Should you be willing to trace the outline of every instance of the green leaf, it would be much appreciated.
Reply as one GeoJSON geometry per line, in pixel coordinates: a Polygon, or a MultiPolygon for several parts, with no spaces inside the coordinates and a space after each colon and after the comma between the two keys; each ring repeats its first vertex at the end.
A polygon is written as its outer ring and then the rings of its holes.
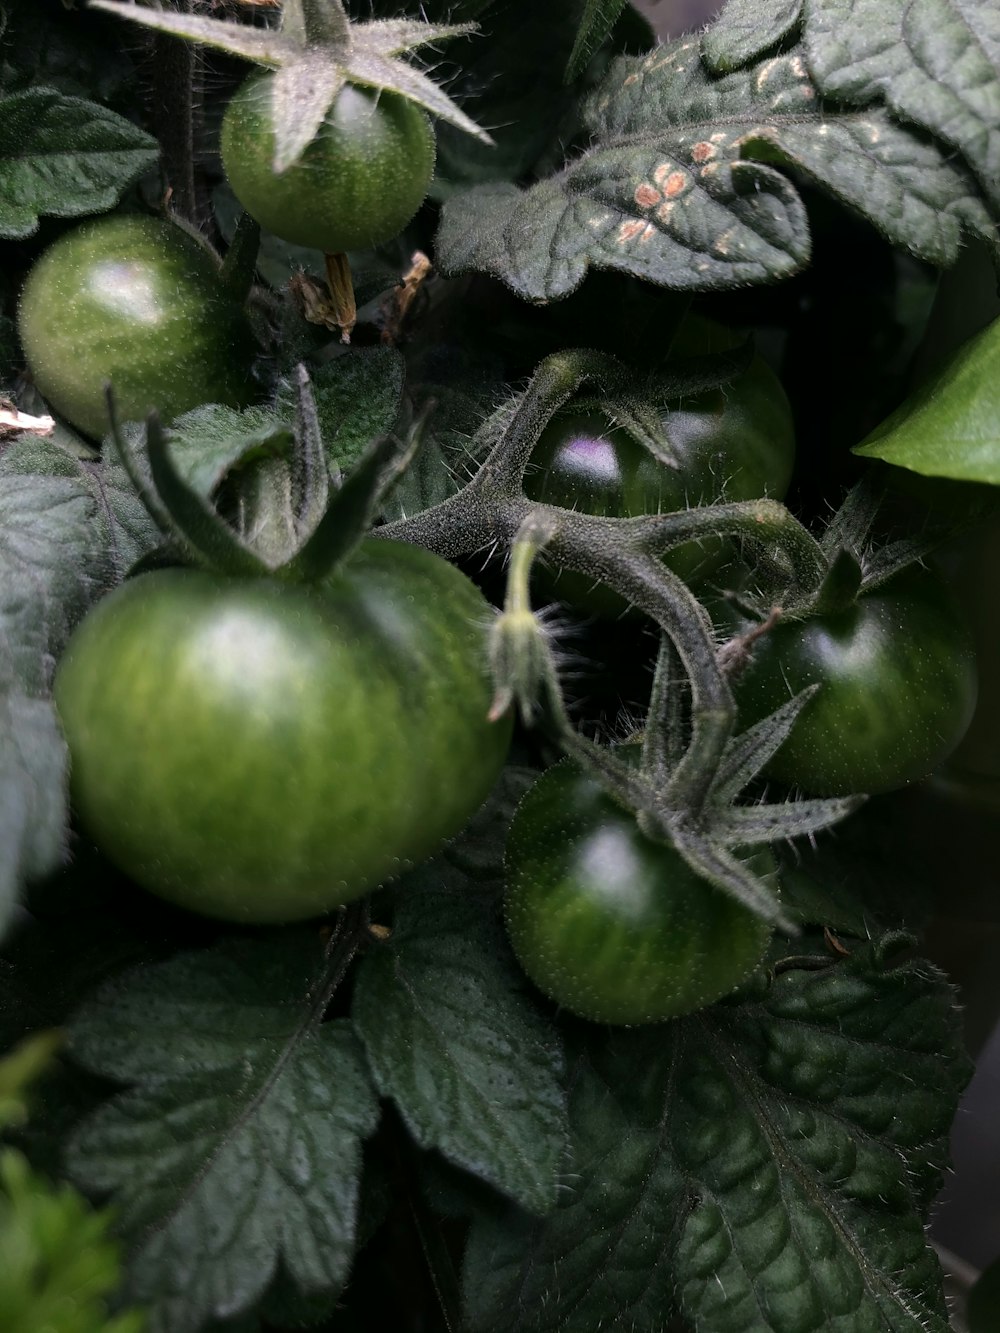
{"type": "Polygon", "coordinates": [[[793,1333],[826,1326],[867,1333],[946,1333],[948,1324],[937,1263],[921,1225],[939,1182],[950,1121],[969,1068],[961,1047],[954,996],[939,974],[923,961],[891,966],[874,945],[822,970],[785,970],[764,994],[655,1028],[583,1034],[571,1077],[571,1151],[565,1162],[568,1189],[556,1214],[535,1221],[514,1209],[473,1220],[463,1277],[470,1333],[552,1333],[569,1328],[634,1328],[666,1330],[673,1312],[710,1333],[793,1333]]]}
{"type": "Polygon", "coordinates": [[[67,818],[68,753],[50,700],[27,697],[14,683],[0,683],[0,869],[0,938],[9,922],[22,882],[55,870],[62,859],[67,818]]]}
{"type": "Polygon", "coordinates": [[[200,1329],[208,1319],[230,1317],[252,1308],[281,1264],[306,1294],[338,1289],[346,1277],[354,1246],[362,1139],[376,1127],[377,1105],[356,1039],[345,1021],[322,1022],[338,962],[327,957],[317,929],[280,932],[264,940],[239,939],[113,980],[80,1012],[70,1031],[71,1052],[97,1074],[135,1084],[91,1117],[70,1140],[67,1159],[74,1176],[91,1191],[113,1191],[128,1249],[126,1292],[150,1307],[153,1333],[200,1329]]]}
{"type": "Polygon", "coordinates": [[[864,457],[877,458],[921,474],[1000,485],[1000,321],[996,321],[964,345],[947,364],[883,422],[853,452],[864,457]]]}
{"type": "Polygon", "coordinates": [[[531,1212],[546,1212],[555,1206],[566,1133],[561,1050],[555,1031],[536,1007],[489,900],[463,880],[449,887],[430,867],[409,880],[401,896],[390,941],[366,955],[357,977],[352,1014],[380,1092],[395,1101],[413,1137],[512,1197],[531,1212]]]}
{"type": "Polygon", "coordinates": [[[785,38],[799,21],[804,0],[727,0],[725,7],[702,37],[702,52],[707,65],[720,72],[727,72],[758,58],[785,38]]]}
{"type": "Polygon", "coordinates": [[[155,163],[158,151],[155,141],[128,120],[90,101],[62,95],[53,89],[37,87],[0,98],[0,238],[19,239],[36,233],[41,215],[73,218],[102,212],[115,206],[137,178],[155,163]]]}
{"type": "Polygon", "coordinates": [[[63,857],[67,817],[67,750],[51,703],[47,697],[53,666],[73,626],[102,587],[104,550],[95,503],[74,459],[46,441],[29,439],[13,444],[0,459],[0,788],[0,935],[9,923],[23,881],[54,871],[63,857]]]}
{"type": "Polygon", "coordinates": [[[626,0],[586,0],[566,72],[567,81],[574,79],[582,72],[596,51],[610,35],[625,6],[626,0]]]}
{"type": "MultiPolygon", "coordinates": [[[[345,472],[358,460],[372,441],[390,432],[395,424],[403,391],[405,364],[400,353],[391,347],[352,349],[317,369],[312,379],[312,388],[320,427],[329,461],[345,472]]],[[[285,384],[279,394],[276,411],[284,421],[293,422],[296,402],[293,386],[285,384]]]]}
{"type": "Polygon", "coordinates": [[[120,1250],[109,1234],[111,1219],[107,1212],[93,1212],[82,1197],[66,1186],[54,1186],[32,1172],[23,1157],[11,1149],[0,1153],[0,1251],[5,1257],[0,1279],[0,1307],[6,1333],[143,1333],[146,1318],[137,1310],[110,1317],[107,1299],[113,1296],[120,1280],[120,1250]]]}
{"type": "Polygon", "coordinates": [[[695,39],[673,41],[646,56],[617,59],[589,106],[593,143],[561,171],[524,191],[510,185],[482,187],[445,203],[438,241],[438,261],[444,272],[486,271],[529,300],[555,299],[576,289],[591,266],[627,272],[663,286],[685,290],[715,290],[780,279],[798,271],[810,258],[810,236],[804,206],[787,168],[791,168],[869,219],[890,241],[935,264],[953,263],[968,232],[997,240],[976,183],[949,150],[895,122],[878,106],[850,112],[822,103],[800,49],[721,77],[712,77],[700,60],[695,39]]]}
{"type": "MultiPolygon", "coordinates": [[[[107,546],[113,584],[120,583],[135,564],[164,543],[163,531],[139,497],[114,448],[104,449],[98,465],[87,469],[92,489],[100,505],[107,534],[107,546]]],[[[135,458],[142,445],[144,428],[138,423],[127,423],[123,429],[126,444],[135,458]]]]}
{"type": "Polygon", "coordinates": [[[997,100],[1000,95],[1000,29],[995,8],[978,0],[913,0],[912,4],[882,0],[809,0],[803,36],[809,65],[823,97],[864,105],[882,99],[901,118],[923,127],[964,155],[994,211],[1000,207],[1000,119],[997,114],[997,100]]]}
{"type": "Polygon", "coordinates": [[[210,498],[233,471],[259,459],[289,457],[293,447],[293,433],[285,421],[266,408],[253,407],[238,411],[223,405],[205,405],[184,414],[173,422],[169,432],[169,449],[176,468],[189,486],[205,499],[210,498]]]}

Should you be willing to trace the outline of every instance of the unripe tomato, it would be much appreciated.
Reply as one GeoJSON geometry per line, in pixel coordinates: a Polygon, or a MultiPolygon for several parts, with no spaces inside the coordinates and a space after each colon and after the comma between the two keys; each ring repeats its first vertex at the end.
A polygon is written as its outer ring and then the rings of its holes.
{"type": "MultiPolygon", "coordinates": [[[[546,771],[522,798],[508,834],[505,918],[512,945],[527,974],[539,988],[573,1014],[599,1022],[629,1025],[667,1020],[705,1006],[734,990],[760,962],[772,934],[770,927],[737,902],[698,877],[674,849],[646,838],[631,814],[615,804],[596,780],[565,760],[546,771]]],[[[767,849],[756,849],[746,857],[757,874],[774,877],[774,862],[767,849]]]]}
{"type": "MultiPolygon", "coordinates": [[[[744,373],[727,386],[666,405],[661,422],[679,466],[663,466],[627,431],[599,412],[564,411],[547,424],[534,451],[524,485],[529,499],[608,517],[630,517],[683,510],[697,505],[784,496],[790,482],[794,460],[794,434],[790,407],[778,379],[758,355],[744,373]]],[[[674,548],[664,562],[687,582],[697,584],[717,569],[733,549],[723,539],[709,537],[674,548]]],[[[573,573],[563,573],[553,584],[557,596],[596,615],[620,615],[625,604],[607,589],[573,573]]]]}
{"type": "Polygon", "coordinates": [[[977,693],[976,663],[971,635],[946,587],[921,570],[910,570],[842,610],[797,621],[780,621],[755,641],[749,663],[734,684],[742,722],[755,723],[809,685],[821,685],[797,719],[791,733],[767,767],[767,775],[816,795],[828,796],[889,791],[926,776],[956,748],[971,720],[977,693]]]}
{"type": "Polygon", "coordinates": [[[46,250],[29,273],[21,296],[18,323],[26,358],[38,389],[59,414],[85,434],[99,439],[109,429],[104,386],[110,380],[121,419],[142,419],[154,408],[167,420],[208,402],[242,407],[252,399],[250,368],[255,349],[250,327],[238,302],[221,286],[214,261],[195,239],[164,219],[122,214],[92,221],[66,234],[46,250]]]}
{"type": "Polygon", "coordinates": [[[485,647],[490,610],[479,592],[454,566],[417,547],[370,539],[323,585],[302,585],[266,578],[241,580],[199,571],[174,569],[143,574],[101,600],[73,636],[56,674],[55,700],[71,754],[71,795],[81,822],[107,856],[142,886],[179,905],[210,916],[246,922],[291,921],[322,913],[358,897],[430,855],[459,830],[486,797],[504,762],[511,725],[487,721],[492,692],[485,647]]]}
{"type": "Polygon", "coordinates": [[[435,139],[429,119],[419,106],[397,94],[345,85],[338,94],[319,131],[296,162],[280,173],[274,170],[275,135],[271,97],[273,75],[267,72],[252,75],[231,99],[223,119],[221,141],[223,165],[231,186],[242,206],[267,230],[287,241],[333,254],[380,244],[392,238],[410,221],[426,196],[434,169],[435,139]]]}

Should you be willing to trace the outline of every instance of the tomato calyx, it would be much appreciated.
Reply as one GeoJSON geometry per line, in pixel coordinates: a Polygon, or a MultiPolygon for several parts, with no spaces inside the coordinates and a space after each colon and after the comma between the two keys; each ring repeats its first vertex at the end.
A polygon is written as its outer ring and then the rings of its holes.
{"type": "Polygon", "coordinates": [[[546,627],[531,613],[528,589],[531,566],[554,532],[543,514],[529,516],[512,548],[504,612],[493,625],[491,648],[496,692],[492,717],[516,701],[527,721],[536,703],[563,747],[580,769],[599,784],[615,804],[635,817],[639,831],[651,843],[673,849],[696,875],[769,924],[794,932],[794,924],[780,906],[771,881],[757,873],[741,853],[749,847],[819,831],[854,811],[862,797],[741,803],[745,790],[787,738],[796,719],[816,690],[807,688],[772,715],[724,745],[716,767],[703,769],[692,771],[704,752],[693,733],[690,694],[679,686],[683,675],[679,654],[669,636],[663,634],[649,711],[639,745],[611,750],[579,734],[571,724],[561,695],[556,657],[546,627]]]}
{"type": "Polygon", "coordinates": [[[149,415],[139,441],[126,438],[119,422],[111,389],[107,393],[112,439],[119,458],[138,495],[171,546],[184,562],[215,573],[241,577],[274,576],[294,582],[322,582],[352,553],[370,529],[385,494],[408,464],[416,442],[403,446],[392,435],[374,441],[345,478],[328,466],[308,374],[300,365],[296,381],[297,409],[288,455],[279,462],[285,469],[291,508],[283,541],[276,552],[238,533],[206,498],[182,475],[171,454],[170,437],[156,413],[149,415]]]}
{"type": "Polygon", "coordinates": [[[92,0],[92,6],[161,32],[209,46],[277,72],[271,86],[275,132],[274,169],[280,173],[295,164],[315,136],[345,83],[394,93],[488,144],[491,137],[470,119],[434,81],[401,57],[419,47],[476,31],[476,24],[434,24],[412,19],[351,22],[340,0],[285,0],[278,30],[201,16],[140,8],[125,0],[92,0]]]}

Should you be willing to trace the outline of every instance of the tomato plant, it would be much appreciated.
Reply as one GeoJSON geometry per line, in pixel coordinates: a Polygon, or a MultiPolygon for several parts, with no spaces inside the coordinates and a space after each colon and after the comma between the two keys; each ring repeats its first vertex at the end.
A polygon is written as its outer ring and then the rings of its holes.
{"type": "MultiPolygon", "coordinates": [[[[15,1123],[30,1178],[77,1190],[59,1253],[86,1255],[111,1226],[121,1246],[102,1249],[100,1301],[158,1333],[315,1327],[319,1333],[547,1333],[629,1328],[636,1333],[946,1333],[950,1318],[936,1245],[984,1265],[1000,1248],[994,1200],[980,1200],[971,1242],[953,1230],[960,1204],[933,1212],[971,1065],[1000,1015],[996,946],[995,496],[1000,485],[995,114],[1000,78],[991,7],[950,0],[843,5],[577,0],[293,0],[279,3],[0,0],[0,1125],[15,1123]],[[970,613],[982,691],[967,741],[949,753],[972,708],[972,645],[950,602],[970,613]],[[109,377],[126,423],[104,420],[109,377]],[[683,8],[698,32],[667,30],[683,8]],[[63,425],[103,437],[99,453],[63,425]]],[[[39,1212],[25,1211],[21,1243],[0,1216],[0,1252],[45,1253],[39,1212]]]]}
{"type": "Polygon", "coordinates": [[[366,248],[390,240],[410,221],[427,194],[434,168],[435,142],[431,125],[423,109],[395,94],[346,85],[339,92],[314,139],[294,164],[280,172],[274,169],[275,139],[272,104],[273,74],[252,75],[229,102],[222,125],[221,152],[227,178],[241,204],[263,225],[283,240],[333,253],[366,248]]]}
{"type": "Polygon", "coordinates": [[[110,381],[122,419],[141,418],[155,407],[166,420],[204,403],[245,404],[252,396],[250,364],[255,349],[249,326],[237,302],[221,286],[213,259],[194,239],[164,220],[139,216],[117,216],[90,223],[69,232],[47,249],[29,273],[19,302],[18,327],[28,364],[38,389],[69,422],[88,435],[99,439],[109,427],[103,386],[110,381]]]}
{"type": "Polygon", "coordinates": [[[924,777],[956,748],[969,726],[977,695],[975,655],[970,633],[947,588],[933,576],[906,573],[841,610],[780,622],[755,641],[749,663],[736,684],[741,713],[747,722],[757,721],[806,686],[820,686],[768,767],[770,776],[821,795],[889,791],[924,777]]]}
{"type": "MultiPolygon", "coordinates": [[[[702,1007],[734,990],[760,962],[773,932],[758,917],[699,878],[672,847],[652,841],[640,831],[633,816],[615,803],[597,782],[566,760],[542,775],[523,798],[513,818],[507,844],[506,924],[515,952],[535,984],[570,1012],[601,1023],[630,1024],[661,1022],[702,1007]]],[[[774,876],[774,863],[768,851],[753,853],[760,874],[774,876]]]]}
{"type": "Polygon", "coordinates": [[[56,701],[72,755],[73,799],[86,826],[106,853],[141,885],[192,910],[236,921],[288,921],[331,910],[431,855],[482,803],[504,762],[509,727],[486,722],[490,694],[483,666],[483,634],[489,611],[472,585],[451,566],[415,548],[372,542],[322,587],[300,588],[266,580],[238,581],[196,571],[160,571],[134,579],[100,604],[69,645],[56,684],[56,701]]]}

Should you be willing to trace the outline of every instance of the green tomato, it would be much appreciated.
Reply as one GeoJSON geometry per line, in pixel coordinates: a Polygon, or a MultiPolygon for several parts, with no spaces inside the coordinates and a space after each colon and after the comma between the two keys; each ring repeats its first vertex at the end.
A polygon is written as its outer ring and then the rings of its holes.
{"type": "Polygon", "coordinates": [[[505,760],[510,724],[487,722],[492,690],[485,654],[490,609],[476,588],[453,566],[420,548],[370,539],[321,587],[173,569],[143,574],[100,601],[73,636],[56,675],[55,698],[72,759],[71,794],[80,820],[106,855],[143,887],[182,906],[210,916],[248,922],[292,921],[321,913],[356,898],[436,852],[482,804],[505,760]]]}
{"type": "Polygon", "coordinates": [[[751,659],[734,684],[741,720],[749,724],[760,720],[810,684],[822,686],[796,720],[793,731],[766,768],[769,776],[817,795],[885,792],[922,778],[944,760],[962,739],[974,711],[977,689],[975,655],[969,631],[946,588],[923,571],[908,571],[841,611],[797,621],[782,621],[755,641],[751,659]]]}
{"type": "Polygon", "coordinates": [[[317,248],[331,254],[374,246],[391,239],[410,221],[425,198],[433,173],[436,141],[428,117],[419,106],[397,94],[344,85],[313,140],[295,163],[280,173],[274,169],[275,135],[272,103],[273,73],[251,75],[230,101],[223,120],[221,137],[222,163],[231,187],[244,208],[268,231],[290,243],[317,248]]]}
{"type": "MultiPolygon", "coordinates": [[[[520,801],[507,838],[505,916],[511,943],[527,974],[540,989],[572,1013],[599,1022],[627,1025],[663,1021],[704,1007],[735,989],[760,962],[772,934],[770,927],[738,903],[698,877],[674,849],[646,838],[631,814],[616,804],[596,780],[565,760],[545,772],[520,801]]],[[[769,851],[757,849],[745,859],[758,875],[774,876],[774,864],[769,851]]]]}
{"type": "MultiPolygon", "coordinates": [[[[682,510],[699,505],[755,499],[764,496],[781,500],[789,486],[794,460],[794,434],[790,407],[778,379],[758,355],[744,373],[728,386],[669,404],[661,418],[678,467],[661,465],[640,442],[600,412],[566,410],[552,419],[538,440],[525,481],[526,495],[537,501],[607,517],[631,517],[682,510]]],[[[731,546],[722,539],[709,537],[677,547],[665,557],[665,563],[689,584],[703,581],[731,555],[731,546]]],[[[553,585],[557,597],[599,615],[620,615],[625,604],[605,587],[574,573],[562,573],[553,585]]]]}
{"type": "Polygon", "coordinates": [[[243,406],[252,398],[250,366],[256,348],[241,306],[220,285],[216,263],[197,241],[176,226],[162,219],[124,215],[99,219],[67,233],[44,252],[29,274],[20,299],[18,326],[27,361],[39,391],[66,420],[87,435],[100,439],[109,428],[105,396],[105,383],[111,381],[120,419],[141,419],[155,408],[167,420],[207,402],[243,406]]]}

